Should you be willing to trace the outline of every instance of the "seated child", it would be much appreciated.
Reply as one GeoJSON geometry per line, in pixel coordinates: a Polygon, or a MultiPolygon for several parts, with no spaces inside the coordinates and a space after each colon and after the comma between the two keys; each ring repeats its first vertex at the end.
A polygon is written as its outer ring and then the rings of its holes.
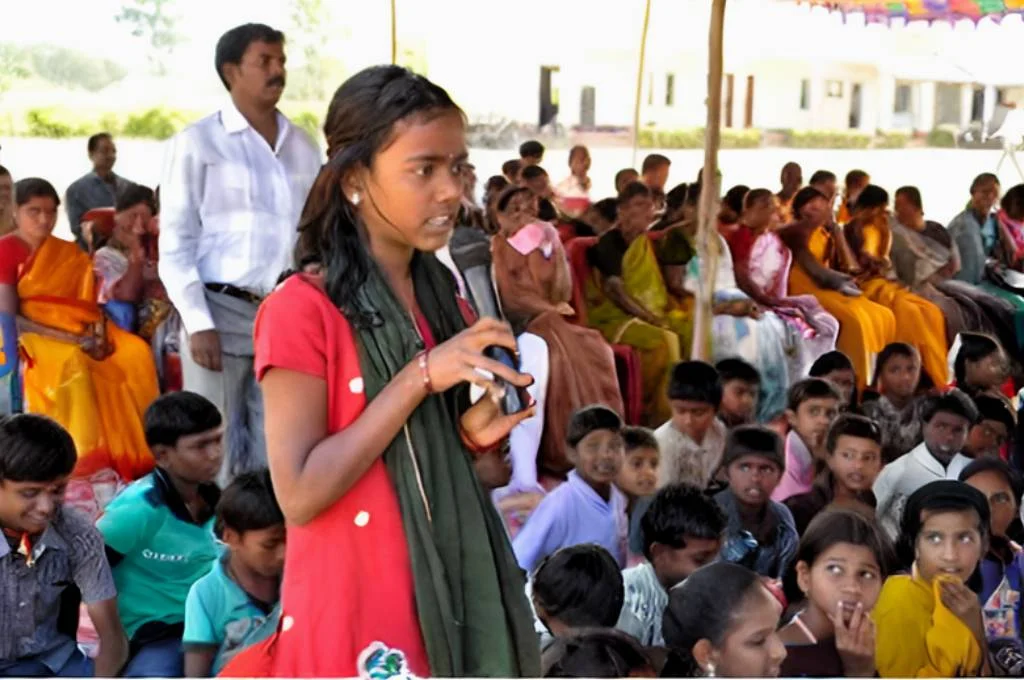
{"type": "Polygon", "coordinates": [[[648,651],[632,637],[619,631],[603,629],[580,630],[570,637],[557,639],[542,655],[542,677],[577,678],[604,678],[657,677],[656,665],[648,651]]]}
{"type": "Polygon", "coordinates": [[[722,398],[717,417],[729,428],[754,423],[757,410],[761,379],[759,373],[755,367],[741,358],[727,358],[716,363],[715,368],[718,373],[722,387],[722,398]]]}
{"type": "Polygon", "coordinates": [[[1007,531],[1018,513],[1019,500],[1024,493],[1024,482],[1018,472],[998,458],[981,458],[969,464],[960,475],[960,480],[980,491],[988,500],[991,516],[989,545],[981,564],[981,585],[980,596],[987,637],[1001,675],[1021,676],[1024,669],[1024,646],[1021,641],[1021,597],[1024,590],[1024,552],[1007,537],[1007,531]]]}
{"type": "Polygon", "coordinates": [[[877,422],[884,435],[883,455],[884,463],[888,464],[921,443],[921,413],[926,397],[917,395],[921,374],[921,360],[917,349],[905,343],[891,343],[884,348],[876,359],[874,385],[878,393],[878,398],[869,401],[867,395],[861,408],[861,413],[877,422]]]}
{"type": "Polygon", "coordinates": [[[873,516],[875,499],[871,489],[882,468],[881,458],[882,434],[877,424],[868,418],[852,414],[842,414],[833,423],[826,440],[826,463],[828,467],[820,474],[809,492],[787,498],[785,504],[793,515],[797,530],[802,535],[815,516],[828,506],[834,503],[870,510],[873,516]]]}
{"type": "Polygon", "coordinates": [[[625,452],[624,463],[616,481],[617,488],[625,494],[628,502],[627,509],[629,537],[629,566],[642,560],[643,547],[639,535],[640,520],[650,503],[651,497],[657,488],[660,454],[658,442],[651,430],[641,427],[629,426],[622,429],[625,452]]]}
{"type": "Polygon", "coordinates": [[[104,554],[102,537],[84,514],[63,505],[65,488],[77,461],[77,451],[70,435],[55,422],[42,416],[25,414],[0,418],[0,527],[4,533],[0,545],[0,677],[76,677],[117,676],[127,658],[127,643],[118,612],[115,585],[104,554]],[[77,646],[73,633],[77,625],[79,596],[99,636],[100,650],[95,660],[88,659],[77,646]],[[75,620],[70,634],[61,628],[61,605],[70,606],[75,620]]]}
{"type": "Polygon", "coordinates": [[[979,412],[979,419],[969,432],[963,450],[964,455],[973,459],[987,457],[1000,458],[1004,447],[1016,431],[1017,427],[1016,417],[1004,397],[981,394],[974,398],[974,402],[979,412]]]}
{"type": "Polygon", "coordinates": [[[685,677],[764,678],[779,677],[781,665],[786,657],[786,649],[776,632],[782,612],[782,605],[769,590],[759,575],[739,565],[721,562],[708,565],[696,571],[681,585],[672,591],[664,619],[664,637],[671,653],[661,677],[685,677]]]}
{"type": "Polygon", "coordinates": [[[999,342],[990,336],[979,333],[960,333],[953,347],[956,351],[953,363],[953,372],[956,385],[972,397],[985,392],[995,396],[1000,395],[1010,373],[1009,358],[999,342]]]}
{"type": "Polygon", "coordinates": [[[543,648],[554,638],[570,636],[578,629],[615,627],[622,613],[624,590],[622,575],[613,557],[603,548],[594,544],[581,544],[559,550],[541,560],[527,587],[527,592],[535,614],[543,648]]]}
{"type": "Polygon", "coordinates": [[[838,413],[841,399],[836,387],[824,379],[809,378],[794,384],[789,390],[786,417],[791,429],[785,439],[785,466],[781,480],[771,498],[780,502],[792,496],[809,492],[818,471],[818,462],[825,458],[825,445],[830,426],[838,413]]]}
{"type": "Polygon", "coordinates": [[[888,543],[873,520],[854,510],[838,508],[825,511],[811,522],[801,540],[794,569],[787,579],[797,592],[786,592],[791,601],[804,601],[799,610],[779,633],[789,652],[782,666],[783,677],[875,677],[875,630],[870,614],[877,601],[890,564],[888,543]]]}
{"type": "Polygon", "coordinates": [[[270,616],[278,601],[285,554],[285,520],[273,492],[269,471],[263,470],[241,474],[224,490],[218,503],[216,529],[229,550],[214,563],[212,570],[193,585],[186,600],[183,642],[185,653],[185,677],[210,677],[216,675],[231,657],[246,646],[249,638],[270,616]]]}
{"type": "Polygon", "coordinates": [[[901,522],[898,549],[901,564],[912,573],[888,577],[874,611],[876,630],[876,667],[880,677],[974,677],[991,675],[987,655],[988,648],[981,604],[977,592],[981,585],[978,569],[989,536],[990,516],[988,500],[977,489],[956,480],[938,480],[923,485],[908,497],[901,522]]]}
{"type": "Polygon", "coordinates": [[[568,480],[553,490],[542,500],[513,541],[513,549],[520,567],[527,572],[532,572],[540,560],[561,548],[587,543],[595,543],[607,549],[621,566],[625,566],[627,537],[626,498],[614,485],[623,464],[624,454],[621,417],[606,406],[595,405],[581,409],[572,416],[567,432],[568,459],[576,467],[568,474],[568,480]]]}
{"type": "Polygon", "coordinates": [[[645,646],[663,646],[662,619],[669,597],[669,591],[683,581],[692,573],[717,557],[726,525],[726,520],[716,503],[695,487],[679,484],[666,486],[656,494],[641,521],[641,533],[646,561],[623,572],[625,595],[624,611],[630,611],[642,626],[636,637],[645,646]]]}
{"type": "Polygon", "coordinates": [[[674,366],[669,380],[668,393],[672,414],[671,419],[655,431],[661,452],[661,462],[659,474],[659,487],[674,483],[686,483],[704,490],[714,477],[720,465],[726,434],[726,426],[715,417],[722,401],[722,387],[718,374],[710,364],[698,361],[685,361],[674,366]]]}
{"type": "Polygon", "coordinates": [[[906,499],[915,491],[929,482],[942,479],[955,480],[971,460],[961,453],[970,427],[978,420],[978,412],[970,398],[960,390],[954,388],[940,396],[930,397],[922,408],[923,442],[884,468],[876,480],[873,489],[877,503],[877,516],[881,526],[893,541],[897,537],[900,519],[906,499]]]}
{"type": "Polygon", "coordinates": [[[131,657],[124,671],[124,677],[181,677],[184,670],[182,644],[186,599],[193,584],[210,570],[220,552],[213,534],[214,509],[221,494],[214,481],[221,470],[223,429],[220,411],[208,399],[191,392],[176,392],[159,397],[145,412],[145,434],[157,466],[154,471],[130,485],[110,503],[97,525],[104,538],[118,593],[118,607],[131,644],[131,657]]]}
{"type": "Polygon", "coordinates": [[[789,567],[795,555],[799,538],[790,511],[783,505],[770,499],[779,480],[784,464],[781,438],[772,431],[760,426],[742,426],[730,431],[723,462],[729,487],[715,495],[715,499],[726,515],[727,527],[720,555],[721,560],[741,564],[768,578],[781,579],[789,567]]]}
{"type": "Polygon", "coordinates": [[[822,378],[833,384],[839,392],[841,399],[841,410],[856,410],[858,406],[858,397],[856,389],[857,377],[850,359],[843,353],[837,350],[825,353],[814,362],[809,371],[809,377],[822,378]]]}

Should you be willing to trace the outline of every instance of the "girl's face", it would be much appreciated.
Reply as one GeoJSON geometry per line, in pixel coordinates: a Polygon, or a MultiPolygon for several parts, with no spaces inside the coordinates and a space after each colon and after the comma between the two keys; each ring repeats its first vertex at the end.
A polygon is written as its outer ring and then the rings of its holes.
{"type": "Polygon", "coordinates": [[[869,492],[882,468],[881,447],[872,439],[842,435],[837,438],[834,452],[828,455],[827,463],[833,475],[839,483],[849,490],[855,492],[869,492]]]}
{"type": "Polygon", "coordinates": [[[866,546],[842,542],[831,546],[817,557],[811,566],[802,561],[797,564],[798,585],[807,597],[811,605],[817,607],[824,615],[833,615],[842,608],[844,617],[852,616],[858,604],[862,606],[864,614],[872,610],[880,594],[883,581],[881,568],[874,553],[866,546]]]}
{"type": "Polygon", "coordinates": [[[570,169],[572,174],[578,177],[584,176],[589,171],[591,163],[590,155],[588,150],[585,149],[575,152],[570,160],[570,169]]]}
{"type": "Polygon", "coordinates": [[[823,224],[826,222],[830,209],[828,202],[823,197],[815,197],[801,208],[801,214],[815,224],[823,224]]]}
{"type": "Polygon", "coordinates": [[[843,405],[849,405],[852,400],[854,390],[856,386],[856,373],[851,369],[837,369],[821,377],[826,380],[839,390],[842,400],[843,405]]]}
{"type": "Polygon", "coordinates": [[[654,212],[654,203],[649,196],[635,196],[625,203],[619,205],[619,222],[624,231],[630,234],[640,234],[653,222],[654,212]]]}
{"type": "Polygon", "coordinates": [[[907,399],[913,396],[920,380],[921,366],[919,358],[900,355],[894,355],[888,359],[882,368],[879,378],[879,384],[882,394],[903,399],[907,399]]]}
{"type": "Polygon", "coordinates": [[[17,206],[15,212],[15,220],[18,231],[24,240],[34,247],[37,247],[50,236],[57,222],[57,203],[50,197],[34,197],[24,204],[17,206]]]}
{"type": "Polygon", "coordinates": [[[658,450],[650,447],[639,447],[626,452],[624,463],[615,482],[617,487],[631,498],[637,498],[653,494],[656,488],[660,455],[658,450]]]}
{"type": "Polygon", "coordinates": [[[370,169],[362,168],[346,179],[343,189],[350,200],[358,193],[358,211],[365,225],[372,244],[377,243],[429,252],[435,251],[447,244],[454,227],[463,192],[463,170],[467,157],[464,122],[459,111],[444,111],[428,119],[412,117],[395,124],[389,144],[377,152],[370,169]]]}
{"type": "Polygon", "coordinates": [[[987,215],[994,207],[999,197],[1000,185],[992,180],[980,182],[971,193],[971,203],[973,208],[982,215],[987,215]]]}
{"type": "Polygon", "coordinates": [[[1001,349],[976,361],[965,361],[965,373],[967,382],[971,385],[983,388],[998,387],[1006,380],[1008,373],[1008,360],[1001,349]]]}
{"type": "Polygon", "coordinates": [[[990,526],[992,535],[1002,537],[1006,535],[1007,530],[1017,513],[1017,501],[1008,480],[1000,473],[994,470],[987,470],[971,477],[966,483],[977,489],[987,497],[991,514],[990,526]]]}
{"type": "Polygon", "coordinates": [[[510,198],[506,205],[505,210],[498,214],[498,221],[503,233],[510,236],[519,231],[523,226],[537,220],[538,208],[538,201],[536,195],[529,191],[520,191],[510,198]]]}
{"type": "Polygon", "coordinates": [[[726,634],[721,647],[713,650],[711,656],[716,676],[737,678],[748,677],[779,677],[781,665],[786,656],[786,649],[776,632],[782,611],[781,603],[765,588],[759,586],[746,597],[743,605],[734,617],[734,623],[726,634]]]}
{"type": "Polygon", "coordinates": [[[983,535],[980,529],[980,519],[978,513],[972,509],[964,510],[939,510],[922,512],[922,525],[915,542],[915,559],[920,576],[928,582],[940,576],[966,582],[975,570],[986,549],[983,535]]]}
{"type": "Polygon", "coordinates": [[[756,230],[772,230],[779,222],[779,211],[776,204],[777,202],[774,196],[766,196],[756,201],[746,209],[743,214],[743,220],[746,225],[756,230]]]}

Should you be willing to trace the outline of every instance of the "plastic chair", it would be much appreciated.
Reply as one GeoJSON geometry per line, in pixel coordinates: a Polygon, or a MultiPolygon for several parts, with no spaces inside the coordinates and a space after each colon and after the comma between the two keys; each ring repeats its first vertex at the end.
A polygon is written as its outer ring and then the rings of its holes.
{"type": "MultiPolygon", "coordinates": [[[[642,424],[643,415],[642,382],[638,355],[630,345],[611,344],[615,360],[618,380],[626,412],[624,415],[627,422],[632,425],[642,424]]],[[[587,325],[587,311],[585,291],[586,282],[592,275],[586,251],[597,242],[598,237],[577,237],[565,245],[571,273],[572,285],[572,296],[571,301],[576,314],[573,320],[580,325],[587,325]]]]}

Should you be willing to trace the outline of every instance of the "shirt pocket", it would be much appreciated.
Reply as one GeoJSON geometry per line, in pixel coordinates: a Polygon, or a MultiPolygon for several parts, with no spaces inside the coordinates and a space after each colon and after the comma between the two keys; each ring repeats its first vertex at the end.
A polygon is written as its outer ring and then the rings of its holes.
{"type": "Polygon", "coordinates": [[[249,220],[235,218],[235,216],[251,213],[253,208],[251,193],[251,170],[244,162],[221,161],[207,166],[204,180],[202,209],[203,225],[204,230],[219,231],[246,230],[250,227],[249,220]]]}

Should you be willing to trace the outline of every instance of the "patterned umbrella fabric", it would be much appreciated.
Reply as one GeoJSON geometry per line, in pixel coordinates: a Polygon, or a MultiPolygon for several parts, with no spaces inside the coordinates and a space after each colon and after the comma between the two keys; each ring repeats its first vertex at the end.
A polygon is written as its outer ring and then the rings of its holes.
{"type": "Polygon", "coordinates": [[[911,21],[923,20],[928,21],[969,19],[976,22],[985,17],[993,17],[997,19],[1010,14],[1024,14],[1024,0],[830,0],[802,0],[811,4],[823,6],[845,13],[859,12],[864,14],[869,22],[886,22],[896,18],[911,21]]]}

